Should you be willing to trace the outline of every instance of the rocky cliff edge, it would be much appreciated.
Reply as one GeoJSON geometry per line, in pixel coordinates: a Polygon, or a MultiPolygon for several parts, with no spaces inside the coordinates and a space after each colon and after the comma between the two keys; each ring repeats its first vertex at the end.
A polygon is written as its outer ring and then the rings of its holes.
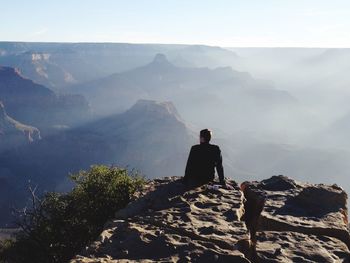
{"type": "Polygon", "coordinates": [[[347,194],[336,185],[311,184],[298,182],[284,176],[274,176],[269,179],[258,182],[245,182],[238,186],[235,182],[229,181],[235,188],[231,190],[209,186],[204,186],[193,189],[186,189],[177,177],[150,181],[145,187],[144,192],[125,208],[116,212],[115,219],[107,223],[99,238],[73,259],[70,263],[101,262],[350,262],[350,237],[348,229],[347,202],[347,194]]]}

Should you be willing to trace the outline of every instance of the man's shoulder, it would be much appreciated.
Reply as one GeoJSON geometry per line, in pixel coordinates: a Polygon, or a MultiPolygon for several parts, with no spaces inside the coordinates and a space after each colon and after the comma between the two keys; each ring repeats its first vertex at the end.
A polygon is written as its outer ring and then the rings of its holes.
{"type": "Polygon", "coordinates": [[[190,148],[194,150],[200,148],[200,144],[195,144],[197,145],[194,145],[190,148]]]}
{"type": "MultiPolygon", "coordinates": [[[[207,147],[206,145],[204,149],[203,146],[204,145],[198,144],[194,145],[190,148],[193,150],[201,150],[208,149],[208,145],[207,147]]],[[[216,151],[220,151],[220,147],[218,145],[212,144],[206,144],[209,145],[209,149],[212,150],[216,151]]]]}
{"type": "Polygon", "coordinates": [[[214,144],[210,144],[213,149],[220,150],[220,147],[219,146],[214,144]]]}

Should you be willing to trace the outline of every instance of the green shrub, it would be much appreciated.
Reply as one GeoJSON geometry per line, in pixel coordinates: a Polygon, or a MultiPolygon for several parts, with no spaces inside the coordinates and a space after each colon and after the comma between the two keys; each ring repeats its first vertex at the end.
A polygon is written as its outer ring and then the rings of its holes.
{"type": "Polygon", "coordinates": [[[7,239],[5,240],[0,241],[0,263],[4,263],[5,261],[5,255],[7,258],[7,253],[12,250],[13,244],[14,246],[14,241],[11,239],[7,239]]]}
{"type": "Polygon", "coordinates": [[[32,207],[23,211],[20,216],[19,223],[21,230],[17,236],[15,242],[7,242],[0,252],[0,260],[11,262],[66,262],[71,258],[90,242],[96,238],[101,231],[105,222],[112,217],[117,210],[127,205],[132,195],[141,188],[144,182],[142,178],[135,174],[129,175],[126,169],[122,169],[114,167],[98,166],[94,166],[88,171],[82,171],[74,175],[71,175],[71,179],[75,182],[75,186],[73,190],[67,194],[53,193],[55,192],[45,194],[42,199],[37,198],[32,191],[32,207]]]}

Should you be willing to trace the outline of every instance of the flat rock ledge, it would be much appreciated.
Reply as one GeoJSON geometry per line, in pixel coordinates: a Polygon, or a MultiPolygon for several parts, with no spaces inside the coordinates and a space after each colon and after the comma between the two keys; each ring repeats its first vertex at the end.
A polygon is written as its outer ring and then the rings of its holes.
{"type": "Polygon", "coordinates": [[[275,176],[260,182],[245,182],[239,187],[234,181],[229,181],[234,187],[233,191],[208,185],[189,190],[182,184],[180,179],[175,177],[153,180],[146,184],[143,192],[125,208],[116,212],[115,219],[107,223],[99,238],[73,259],[70,263],[101,262],[250,262],[350,262],[350,237],[348,229],[347,204],[347,194],[336,185],[331,186],[300,183],[284,176],[275,176]]]}

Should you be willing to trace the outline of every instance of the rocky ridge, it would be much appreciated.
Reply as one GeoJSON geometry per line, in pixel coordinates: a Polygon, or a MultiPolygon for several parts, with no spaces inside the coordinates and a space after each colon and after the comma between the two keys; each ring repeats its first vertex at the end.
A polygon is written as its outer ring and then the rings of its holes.
{"type": "Polygon", "coordinates": [[[37,128],[27,125],[21,123],[15,120],[8,115],[2,102],[0,100],[0,152],[7,149],[22,145],[26,143],[30,143],[41,139],[40,132],[37,128]]]}
{"type": "Polygon", "coordinates": [[[42,132],[56,125],[64,125],[73,126],[78,125],[90,119],[91,112],[89,104],[83,96],[75,94],[58,94],[46,87],[24,77],[18,69],[9,67],[0,66],[0,99],[4,104],[9,115],[18,121],[32,125],[39,128],[42,132]]]}
{"type": "Polygon", "coordinates": [[[193,189],[187,189],[178,178],[173,177],[150,181],[140,195],[124,209],[116,212],[115,219],[107,223],[99,238],[73,259],[70,263],[101,262],[349,262],[350,257],[349,246],[349,232],[347,226],[347,194],[336,185],[331,186],[298,182],[283,176],[275,176],[260,182],[245,182],[239,187],[234,181],[229,181],[234,187],[233,191],[210,185],[204,186],[193,189]]]}

